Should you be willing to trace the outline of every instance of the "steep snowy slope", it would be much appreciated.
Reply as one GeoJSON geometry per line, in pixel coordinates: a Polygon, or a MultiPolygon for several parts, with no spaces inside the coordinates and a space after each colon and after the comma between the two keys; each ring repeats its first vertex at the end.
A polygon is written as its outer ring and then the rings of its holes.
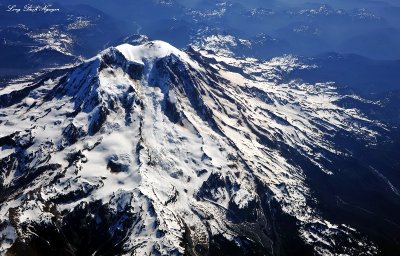
{"type": "Polygon", "coordinates": [[[0,251],[19,254],[49,252],[53,254],[82,255],[143,255],[147,254],[176,255],[184,254],[195,255],[230,253],[268,255],[283,255],[298,252],[326,255],[357,254],[373,255],[379,251],[372,241],[349,225],[331,222],[319,213],[317,200],[307,182],[307,171],[304,164],[326,176],[334,175],[335,158],[349,157],[353,154],[334,144],[335,133],[342,133],[372,147],[386,126],[368,119],[356,109],[347,109],[334,104],[342,98],[331,84],[306,84],[294,81],[285,83],[281,76],[294,68],[310,68],[291,57],[277,58],[263,64],[254,59],[235,59],[228,56],[217,56],[200,49],[183,52],[164,42],[152,41],[138,46],[126,44],[106,50],[94,58],[70,69],[54,71],[31,83],[15,84],[0,90],[0,251]]]}

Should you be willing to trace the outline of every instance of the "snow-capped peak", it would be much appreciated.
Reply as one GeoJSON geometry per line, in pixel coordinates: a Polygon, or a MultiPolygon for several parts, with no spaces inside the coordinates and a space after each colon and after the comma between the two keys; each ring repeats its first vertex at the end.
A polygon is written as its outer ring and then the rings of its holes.
{"type": "Polygon", "coordinates": [[[200,66],[195,62],[184,52],[178,49],[166,42],[157,40],[155,41],[151,41],[141,45],[134,46],[126,43],[118,46],[115,48],[119,51],[124,55],[127,60],[145,65],[145,64],[154,62],[155,60],[163,58],[168,56],[173,55],[177,57],[183,61],[189,64],[194,68],[200,69],[200,66]]]}

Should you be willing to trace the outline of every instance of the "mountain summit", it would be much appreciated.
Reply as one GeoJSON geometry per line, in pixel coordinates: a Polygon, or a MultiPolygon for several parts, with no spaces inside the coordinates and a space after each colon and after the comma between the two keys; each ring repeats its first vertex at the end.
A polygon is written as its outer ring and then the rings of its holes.
{"type": "MultiPolygon", "coordinates": [[[[306,84],[296,80],[286,81],[283,76],[292,70],[312,68],[289,56],[262,62],[253,59],[240,59],[214,56],[211,50],[193,49],[183,52],[164,42],[151,41],[137,46],[125,44],[107,49],[95,57],[71,68],[55,70],[33,81],[19,81],[0,90],[0,169],[0,251],[13,254],[96,255],[217,255],[221,253],[246,255],[335,254],[374,254],[378,252],[375,242],[352,226],[320,210],[321,198],[325,198],[324,204],[329,205],[331,197],[318,197],[322,184],[350,175],[338,166],[356,156],[349,150],[356,145],[374,146],[386,127],[382,124],[369,119],[355,108],[345,108],[336,102],[353,96],[339,94],[331,83],[306,84]]],[[[339,188],[353,189],[345,183],[337,182],[339,188]]],[[[398,193],[393,186],[391,193],[398,193]]]]}

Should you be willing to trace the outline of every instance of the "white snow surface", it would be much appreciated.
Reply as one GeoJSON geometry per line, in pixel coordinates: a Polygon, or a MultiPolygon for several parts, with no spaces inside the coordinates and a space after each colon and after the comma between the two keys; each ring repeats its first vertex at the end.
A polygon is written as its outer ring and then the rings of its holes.
{"type": "Polygon", "coordinates": [[[123,44],[116,47],[125,57],[127,60],[143,64],[152,62],[155,60],[163,58],[170,55],[175,55],[175,56],[196,68],[200,69],[200,66],[195,62],[185,53],[166,42],[162,41],[151,41],[145,44],[135,46],[128,44],[123,44]]]}

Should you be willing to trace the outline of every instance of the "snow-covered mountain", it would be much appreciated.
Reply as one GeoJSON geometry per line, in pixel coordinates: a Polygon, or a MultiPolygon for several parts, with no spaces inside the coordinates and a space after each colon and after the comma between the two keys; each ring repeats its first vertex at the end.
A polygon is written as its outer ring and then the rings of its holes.
{"type": "MultiPolygon", "coordinates": [[[[294,70],[313,69],[312,65],[306,64],[289,55],[262,62],[253,58],[234,58],[229,52],[221,53],[197,45],[184,52],[162,41],[150,41],[136,46],[125,44],[110,48],[77,66],[53,71],[33,80],[18,80],[0,90],[0,252],[20,255],[40,254],[67,255],[282,255],[340,255],[373,255],[380,252],[380,240],[361,221],[353,220],[353,216],[365,216],[354,208],[349,216],[345,214],[356,201],[364,211],[375,212],[375,205],[366,205],[367,198],[359,197],[359,193],[371,198],[379,193],[369,187],[380,188],[381,202],[391,209],[389,213],[384,210],[374,217],[377,223],[384,219],[397,223],[399,216],[398,204],[400,193],[380,167],[360,163],[359,151],[377,152],[382,142],[391,143],[390,127],[365,115],[359,108],[337,103],[351,98],[367,105],[378,105],[382,103],[363,99],[355,95],[342,95],[331,82],[310,84],[295,79],[287,80],[287,75],[294,70]]],[[[397,229],[385,222],[388,234],[396,233],[397,229]]]]}

